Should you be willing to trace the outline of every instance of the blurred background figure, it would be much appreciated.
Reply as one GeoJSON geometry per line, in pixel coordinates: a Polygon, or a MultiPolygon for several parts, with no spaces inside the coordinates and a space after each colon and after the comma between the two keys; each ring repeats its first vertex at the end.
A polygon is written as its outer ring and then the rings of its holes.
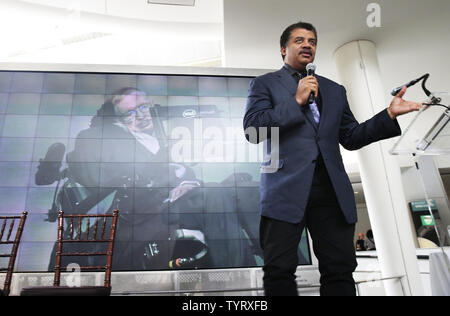
{"type": "Polygon", "coordinates": [[[366,233],[365,246],[366,250],[376,250],[375,243],[372,230],[370,228],[366,233]]]}
{"type": "Polygon", "coordinates": [[[358,240],[356,242],[356,251],[362,251],[366,250],[365,244],[364,235],[363,233],[359,233],[358,238],[358,240]]]}

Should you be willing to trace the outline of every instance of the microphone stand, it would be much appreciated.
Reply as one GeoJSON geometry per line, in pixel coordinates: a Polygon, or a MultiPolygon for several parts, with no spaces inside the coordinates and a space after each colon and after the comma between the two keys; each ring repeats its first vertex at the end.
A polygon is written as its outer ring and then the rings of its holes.
{"type": "Polygon", "coordinates": [[[447,108],[448,110],[449,108],[450,107],[439,103],[443,100],[440,98],[435,96],[427,89],[425,85],[430,75],[427,73],[419,78],[411,81],[408,83],[402,86],[395,88],[391,93],[392,96],[396,96],[401,90],[403,86],[410,87],[416,84],[420,81],[422,81],[421,85],[423,90],[427,97],[431,97],[430,103],[423,104],[428,106],[433,105],[442,106],[447,108]]]}

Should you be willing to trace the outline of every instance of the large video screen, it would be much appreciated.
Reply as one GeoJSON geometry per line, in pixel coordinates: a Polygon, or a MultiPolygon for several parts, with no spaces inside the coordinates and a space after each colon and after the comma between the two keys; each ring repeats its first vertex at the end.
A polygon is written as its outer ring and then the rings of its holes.
{"type": "MultiPolygon", "coordinates": [[[[242,126],[250,77],[188,75],[26,71],[8,71],[0,71],[0,214],[29,213],[16,263],[16,271],[52,271],[54,267],[55,245],[57,234],[56,212],[92,214],[109,213],[116,209],[120,212],[113,261],[113,271],[256,267],[264,264],[258,238],[259,216],[260,147],[247,143],[242,126]]],[[[311,264],[306,233],[299,248],[299,264],[311,264]]]]}

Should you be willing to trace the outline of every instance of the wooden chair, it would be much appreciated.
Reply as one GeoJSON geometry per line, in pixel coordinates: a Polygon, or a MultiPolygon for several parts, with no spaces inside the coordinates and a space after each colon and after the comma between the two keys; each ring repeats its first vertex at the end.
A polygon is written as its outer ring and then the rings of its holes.
{"type": "Polygon", "coordinates": [[[111,280],[112,262],[115,237],[119,210],[114,210],[113,214],[91,215],[66,215],[61,210],[58,215],[58,231],[56,249],[56,260],[53,286],[43,286],[23,288],[21,292],[21,296],[109,296],[111,292],[111,280]],[[66,271],[70,266],[62,266],[62,259],[66,257],[83,257],[87,258],[92,257],[106,257],[106,265],[90,265],[86,262],[79,264],[80,271],[105,271],[104,286],[72,286],[68,285],[64,286],[60,286],[61,276],[61,271],[66,271]],[[80,251],[68,251],[63,249],[69,247],[87,245],[98,246],[100,243],[107,247],[107,251],[91,251],[92,249],[80,251]],[[109,231],[109,237],[105,238],[105,232],[109,231]]]}
{"type": "Polygon", "coordinates": [[[23,229],[27,218],[28,212],[23,212],[21,216],[0,216],[0,245],[7,245],[8,249],[8,253],[3,253],[4,246],[0,250],[0,257],[7,258],[9,257],[8,267],[4,268],[0,267],[0,271],[6,271],[6,275],[4,283],[3,289],[0,289],[0,296],[9,296],[11,283],[14,267],[18,249],[21,240],[23,229]],[[10,239],[14,231],[15,231],[14,241],[10,239]],[[8,227],[6,235],[4,234],[7,227],[8,227]],[[9,247],[10,244],[13,247],[9,247]],[[18,225],[15,223],[18,222],[18,225]]]}

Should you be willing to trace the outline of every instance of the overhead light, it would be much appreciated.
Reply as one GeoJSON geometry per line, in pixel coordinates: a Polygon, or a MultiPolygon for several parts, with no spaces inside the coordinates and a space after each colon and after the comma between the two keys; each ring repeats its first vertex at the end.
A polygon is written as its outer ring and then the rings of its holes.
{"type": "Polygon", "coordinates": [[[188,6],[195,6],[195,0],[147,0],[147,3],[150,4],[173,5],[188,6]]]}

